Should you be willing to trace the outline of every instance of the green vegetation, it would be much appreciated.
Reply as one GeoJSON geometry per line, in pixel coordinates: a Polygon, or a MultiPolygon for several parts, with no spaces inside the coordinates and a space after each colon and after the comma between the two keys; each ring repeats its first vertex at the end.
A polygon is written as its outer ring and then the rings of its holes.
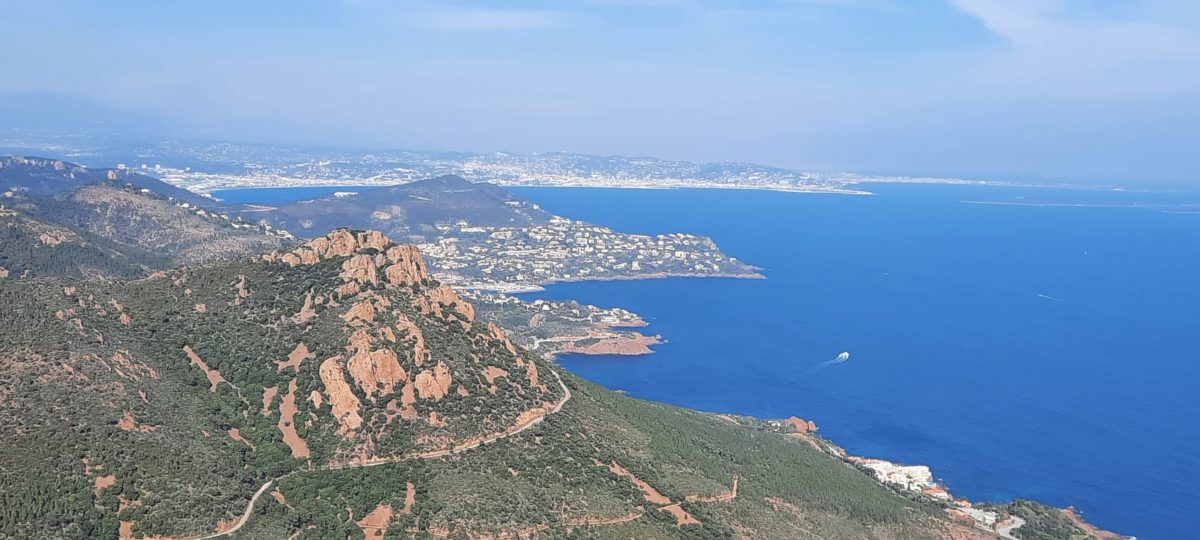
{"type": "Polygon", "coordinates": [[[1014,535],[1024,540],[1050,540],[1067,538],[1084,540],[1090,537],[1064,514],[1062,510],[1046,506],[1033,501],[1017,499],[1004,508],[1009,514],[1025,519],[1025,524],[1014,532],[1014,535]]]}
{"type": "Polygon", "coordinates": [[[168,264],[167,259],[135,247],[121,245],[88,233],[42,222],[23,214],[0,207],[0,267],[8,273],[8,279],[19,279],[26,276],[103,277],[129,278],[144,275],[149,268],[162,268],[168,264]]]}
{"type": "Polygon", "coordinates": [[[146,274],[148,269],[164,269],[174,264],[193,263],[245,256],[286,245],[290,240],[262,226],[223,214],[214,201],[126,169],[92,169],[61,161],[13,156],[0,159],[0,191],[3,196],[0,211],[0,267],[17,276],[134,277],[146,274]]]}
{"type": "Polygon", "coordinates": [[[238,538],[363,538],[358,521],[387,503],[394,512],[385,532],[370,528],[371,537],[409,538],[536,534],[551,538],[944,538],[970,529],[950,522],[941,508],[900,497],[851,466],[792,437],[669,406],[627,398],[564,373],[571,397],[556,414],[544,412],[566,397],[550,364],[512,346],[470,315],[471,309],[418,270],[420,266],[363,233],[346,233],[324,241],[321,256],[302,264],[245,260],[178,269],[140,280],[107,282],[62,278],[0,281],[0,404],[0,538],[115,538],[122,530],[135,536],[208,534],[240,517],[253,493],[271,479],[279,493],[261,496],[238,538]],[[293,428],[311,455],[296,457],[280,426],[293,428]],[[295,409],[289,424],[280,405],[293,382],[295,409]],[[495,441],[460,452],[429,454],[483,439],[495,441]],[[282,368],[301,342],[309,354],[282,368]],[[378,466],[358,467],[358,459],[378,460],[378,466]],[[403,375],[388,367],[393,354],[403,375]],[[396,268],[409,273],[389,283],[396,268]],[[409,383],[421,389],[404,397],[409,383]]]}

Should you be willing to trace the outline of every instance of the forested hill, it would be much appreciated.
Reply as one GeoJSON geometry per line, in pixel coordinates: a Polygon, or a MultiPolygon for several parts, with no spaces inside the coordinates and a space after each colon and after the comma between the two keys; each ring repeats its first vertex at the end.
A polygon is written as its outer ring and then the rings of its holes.
{"type": "Polygon", "coordinates": [[[438,235],[438,226],[460,223],[477,227],[525,227],[547,224],[553,216],[531,203],[518,199],[500,187],[486,183],[474,183],[457,176],[448,175],[397,185],[348,191],[315,199],[274,206],[252,205],[234,209],[236,214],[249,221],[265,220],[278,228],[285,229],[304,237],[320,236],[337,227],[352,227],[377,229],[394,238],[428,239],[438,235]]]}
{"type": "Polygon", "coordinates": [[[213,204],[212,200],[130,169],[122,168],[92,168],[60,160],[26,156],[0,157],[0,191],[14,191],[36,196],[53,195],[76,190],[82,187],[117,182],[140,190],[144,189],[195,206],[205,207],[213,204]]]}
{"type": "Polygon", "coordinates": [[[119,244],[94,234],[42,221],[17,211],[0,206],[0,279],[19,279],[29,277],[60,276],[77,277],[120,277],[129,278],[143,275],[156,268],[169,266],[170,259],[133,246],[119,244]]]}
{"type": "Polygon", "coordinates": [[[504,538],[509,537],[704,538],[991,538],[990,534],[953,521],[942,507],[905,498],[808,441],[705,414],[628,398],[574,378],[510,343],[502,329],[476,320],[473,307],[432,278],[415,247],[395,244],[379,233],[339,230],[298,247],[256,257],[173,269],[131,282],[69,279],[0,280],[0,431],[0,538],[195,537],[236,528],[237,538],[504,538]]]}
{"type": "Polygon", "coordinates": [[[95,169],[57,160],[14,156],[0,159],[0,208],[6,216],[6,242],[0,245],[0,265],[15,277],[36,277],[40,275],[108,275],[120,277],[177,264],[201,262],[248,255],[289,244],[291,236],[254,223],[247,223],[219,211],[214,201],[126,169],[95,169]],[[61,234],[25,239],[18,233],[29,230],[30,220],[60,230],[61,234]],[[36,261],[65,260],[78,256],[86,272],[63,268],[61,264],[41,264],[36,261]],[[85,253],[76,242],[45,241],[70,236],[86,243],[85,253]],[[21,228],[11,224],[20,220],[21,228]]]}

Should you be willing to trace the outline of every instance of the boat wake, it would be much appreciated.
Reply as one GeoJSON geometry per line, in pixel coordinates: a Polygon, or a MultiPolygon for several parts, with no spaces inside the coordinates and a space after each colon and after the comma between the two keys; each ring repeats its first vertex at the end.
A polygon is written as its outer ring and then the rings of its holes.
{"type": "Polygon", "coordinates": [[[813,371],[837,364],[847,362],[850,358],[850,352],[842,352],[833,359],[819,364],[812,369],[813,371]]]}

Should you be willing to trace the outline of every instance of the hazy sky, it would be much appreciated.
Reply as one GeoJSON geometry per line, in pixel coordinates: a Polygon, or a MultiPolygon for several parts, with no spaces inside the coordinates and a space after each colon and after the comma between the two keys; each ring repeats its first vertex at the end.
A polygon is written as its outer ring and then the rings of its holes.
{"type": "Polygon", "coordinates": [[[654,156],[702,161],[742,160],[809,169],[1045,180],[1200,181],[1200,0],[580,0],[495,2],[346,0],[336,1],[0,1],[0,94],[47,90],[155,112],[194,125],[197,134],[251,140],[479,151],[569,151],[654,156]]]}

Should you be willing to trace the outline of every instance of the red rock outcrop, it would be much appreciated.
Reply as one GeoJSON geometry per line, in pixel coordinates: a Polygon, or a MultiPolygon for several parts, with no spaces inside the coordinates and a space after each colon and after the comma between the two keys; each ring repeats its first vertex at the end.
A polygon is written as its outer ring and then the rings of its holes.
{"type": "Polygon", "coordinates": [[[518,354],[515,346],[503,330],[493,322],[489,322],[487,326],[488,331],[491,336],[502,344],[506,350],[515,355],[518,354]]]}
{"type": "Polygon", "coordinates": [[[288,502],[286,498],[277,486],[270,494],[277,502],[291,509],[292,507],[288,502]]]}
{"type": "Polygon", "coordinates": [[[390,242],[383,234],[377,231],[353,232],[346,229],[338,229],[325,236],[313,239],[301,246],[289,251],[276,251],[264,256],[265,260],[283,262],[292,266],[314,264],[323,259],[351,255],[362,249],[371,248],[378,250],[384,249],[390,242]]]}
{"type": "Polygon", "coordinates": [[[263,404],[261,412],[262,416],[270,416],[272,405],[274,398],[278,393],[278,388],[274,386],[264,388],[263,393],[262,404],[263,404]]]}
{"type": "Polygon", "coordinates": [[[373,285],[378,283],[378,270],[373,257],[363,254],[353,255],[342,264],[342,272],[339,276],[344,280],[353,282],[368,283],[373,285]]]}
{"type": "Polygon", "coordinates": [[[374,322],[376,317],[376,310],[375,303],[370,300],[366,300],[353,305],[342,317],[347,323],[361,325],[374,322]]]}
{"type": "Polygon", "coordinates": [[[464,318],[464,326],[469,326],[468,322],[474,322],[476,314],[473,305],[461,299],[453,289],[446,285],[440,285],[426,291],[426,295],[417,299],[418,306],[424,314],[436,316],[440,318],[446,318],[449,314],[442,306],[452,306],[464,318]]]}
{"type": "Polygon", "coordinates": [[[815,423],[810,420],[806,421],[797,417],[793,416],[782,421],[783,424],[792,427],[795,433],[807,433],[814,432],[818,429],[815,423]]]}
{"type": "Polygon", "coordinates": [[[395,244],[379,231],[362,231],[356,232],[345,229],[337,229],[322,237],[315,238],[290,251],[280,250],[263,255],[264,260],[284,263],[293,266],[316,264],[322,260],[339,257],[350,257],[343,265],[343,277],[361,281],[378,282],[378,268],[383,266],[386,279],[392,284],[405,285],[422,282],[429,279],[428,269],[415,246],[395,244]]]}
{"type": "Polygon", "coordinates": [[[420,366],[429,358],[430,354],[426,347],[425,339],[422,331],[412,320],[400,313],[397,317],[396,329],[404,333],[407,338],[412,338],[413,342],[411,345],[411,356],[413,361],[416,366],[420,366]]]}
{"type": "Polygon", "coordinates": [[[347,368],[358,387],[370,398],[377,392],[381,395],[391,394],[396,387],[407,381],[408,375],[400,365],[398,356],[391,349],[383,348],[372,350],[373,341],[366,329],[357,329],[351,337],[348,349],[351,355],[347,363],[347,368]]]}
{"type": "Polygon", "coordinates": [[[302,341],[293,350],[285,361],[276,361],[277,367],[277,371],[281,371],[286,368],[292,368],[294,372],[298,372],[303,361],[314,357],[313,353],[311,353],[302,341]]]}
{"type": "Polygon", "coordinates": [[[387,267],[385,271],[386,278],[389,283],[396,285],[408,285],[417,284],[429,279],[428,269],[416,246],[412,245],[396,245],[389,248],[386,253],[387,259],[392,264],[387,267]]]}
{"type": "Polygon", "coordinates": [[[187,354],[191,364],[196,366],[202,370],[210,383],[210,392],[216,392],[218,385],[225,381],[220,372],[214,369],[210,369],[204,360],[188,346],[184,346],[183,350],[187,354]]]}
{"type": "Polygon", "coordinates": [[[280,402],[280,418],[277,426],[282,434],[284,441],[289,447],[294,458],[303,459],[310,457],[310,450],[306,442],[297,432],[294,425],[294,416],[297,411],[295,394],[297,387],[296,379],[292,379],[289,384],[288,391],[280,402]]]}
{"type": "Polygon", "coordinates": [[[314,307],[314,296],[313,291],[310,290],[306,295],[303,306],[301,308],[291,319],[293,323],[303,323],[317,316],[314,307]]]}
{"type": "Polygon", "coordinates": [[[390,504],[385,502],[380,504],[373,510],[356,523],[362,530],[366,539],[385,536],[385,535],[393,515],[393,510],[390,504]]]}
{"type": "Polygon", "coordinates": [[[448,393],[453,380],[448,367],[444,362],[439,362],[435,367],[433,371],[427,370],[420,372],[416,377],[415,383],[418,394],[423,399],[429,399],[440,400],[448,393]]]}
{"type": "MultiPolygon", "coordinates": [[[[544,395],[551,390],[540,378],[538,362],[528,361],[500,327],[492,325],[476,327],[476,309],[448,286],[435,283],[416,246],[394,244],[380,233],[338,230],[289,251],[277,251],[264,256],[265,261],[293,265],[333,264],[328,270],[336,273],[336,282],[306,290],[299,313],[282,315],[281,322],[343,323],[345,351],[333,357],[324,356],[316,370],[323,388],[308,397],[315,415],[331,412],[338,424],[337,432],[350,442],[335,461],[364,462],[388,457],[373,454],[391,424],[412,422],[412,428],[428,437],[416,441],[428,452],[446,452],[464,445],[478,444],[487,437],[464,434],[473,429],[492,430],[499,420],[519,430],[542,419],[553,405],[549,403],[524,411],[486,409],[479,406],[487,392],[544,395]],[[434,359],[427,340],[436,336],[444,342],[448,333],[482,348],[463,359],[434,359]],[[477,423],[461,414],[448,415],[435,402],[465,400],[454,411],[475,410],[481,418],[477,423]],[[454,430],[431,430],[449,425],[454,430]],[[509,379],[498,388],[499,377],[509,379]]],[[[313,371],[300,366],[302,360],[313,357],[311,351],[301,343],[287,361],[277,361],[280,370],[290,366],[298,375],[313,371]]],[[[311,417],[314,427],[320,418],[311,417]]],[[[322,343],[323,352],[330,344],[322,343]]]]}
{"type": "Polygon", "coordinates": [[[341,363],[341,356],[335,356],[324,361],[321,365],[319,370],[321,379],[325,386],[326,392],[335,417],[340,424],[339,433],[345,437],[362,426],[362,418],[360,414],[360,403],[346,379],[341,363]]]}
{"type": "Polygon", "coordinates": [[[497,367],[489,366],[482,371],[482,373],[489,384],[494,384],[495,379],[502,377],[506,377],[510,374],[505,370],[497,367]]]}
{"type": "Polygon", "coordinates": [[[100,491],[108,487],[115,485],[116,481],[116,476],[111,474],[104,476],[96,476],[94,479],[94,490],[98,495],[100,491]]]}

